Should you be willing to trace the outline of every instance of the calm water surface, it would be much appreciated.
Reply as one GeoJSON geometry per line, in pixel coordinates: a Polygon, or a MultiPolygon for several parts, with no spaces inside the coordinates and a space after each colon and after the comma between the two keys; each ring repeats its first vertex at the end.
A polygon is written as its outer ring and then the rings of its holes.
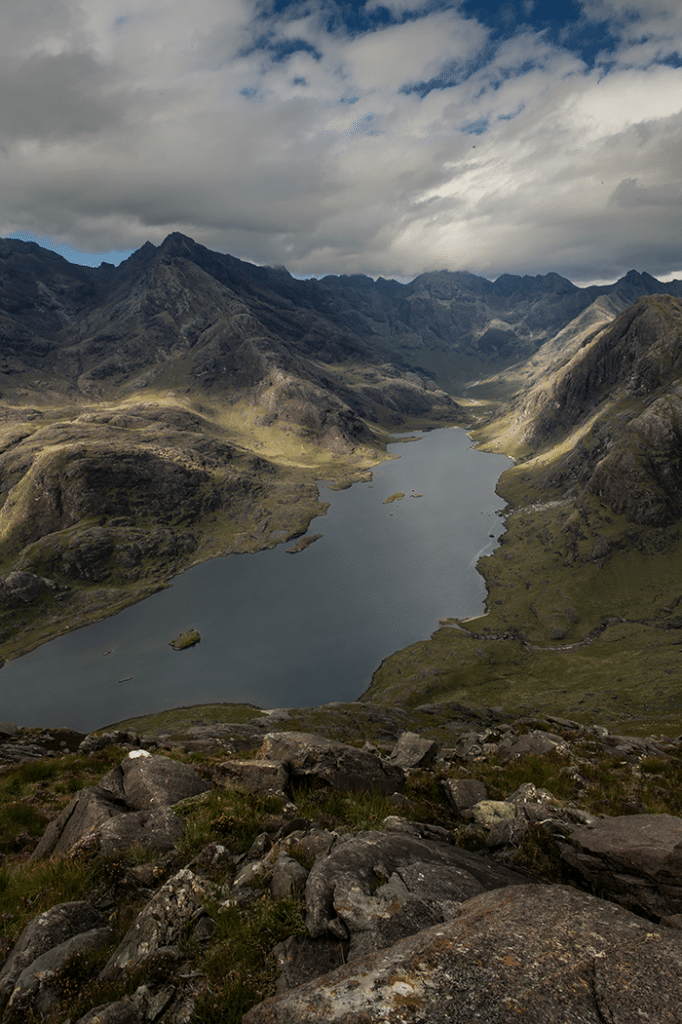
{"type": "Polygon", "coordinates": [[[213,559],[175,578],[173,586],[110,618],[54,640],[0,669],[0,718],[24,725],[68,726],[87,731],[118,720],[181,705],[221,701],[250,702],[262,707],[309,706],[336,700],[354,700],[365,690],[382,658],[416,640],[428,638],[442,616],[471,616],[482,612],[486,587],[474,567],[479,557],[492,550],[504,526],[498,512],[505,504],[493,491],[500,474],[510,463],[506,457],[474,451],[464,430],[447,428],[427,433],[417,441],[390,445],[401,457],[374,468],[372,481],[337,492],[320,483],[320,500],[332,502],[328,513],[312,521],[309,532],[325,535],[300,554],[288,555],[283,544],[269,551],[213,559]],[[202,642],[187,651],[173,652],[168,642],[192,626],[200,631],[202,642]],[[384,505],[385,498],[400,490],[406,498],[384,505]]]}

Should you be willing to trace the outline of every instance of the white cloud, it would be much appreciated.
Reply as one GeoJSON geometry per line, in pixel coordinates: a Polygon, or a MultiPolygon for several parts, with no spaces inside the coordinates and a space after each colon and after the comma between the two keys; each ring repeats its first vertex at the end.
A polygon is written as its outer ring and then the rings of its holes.
{"type": "Polygon", "coordinates": [[[294,273],[364,272],[405,277],[442,265],[489,274],[555,270],[584,279],[614,276],[633,265],[663,275],[681,265],[682,214],[676,189],[682,174],[682,70],[651,61],[676,40],[682,16],[666,1],[637,4],[641,17],[634,21],[624,0],[589,7],[594,17],[608,17],[621,42],[618,50],[590,71],[575,55],[550,44],[544,34],[519,32],[493,49],[485,27],[460,15],[455,6],[385,4],[397,18],[406,10],[423,12],[402,22],[352,34],[337,19],[329,30],[332,0],[315,0],[276,16],[254,0],[196,0],[191,6],[176,0],[40,0],[29,9],[11,5],[0,14],[0,174],[0,235],[24,230],[93,252],[132,248],[178,229],[215,248],[258,262],[285,263],[294,273]],[[403,88],[446,73],[451,77],[426,95],[403,88]]]}

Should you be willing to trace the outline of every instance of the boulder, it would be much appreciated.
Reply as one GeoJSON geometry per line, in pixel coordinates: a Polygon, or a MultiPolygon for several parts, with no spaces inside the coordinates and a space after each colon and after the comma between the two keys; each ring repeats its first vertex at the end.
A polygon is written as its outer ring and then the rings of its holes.
{"type": "Polygon", "coordinates": [[[584,1024],[640,1024],[644,1020],[664,1024],[678,1024],[682,995],[682,943],[676,931],[655,926],[617,906],[567,887],[522,885],[483,893],[463,903],[452,920],[427,928],[383,950],[256,1005],[243,1016],[242,1024],[383,1024],[388,1020],[397,1024],[466,1024],[474,1020],[492,1024],[507,1024],[520,1019],[526,1024],[577,1022],[584,1024]]]}
{"type": "Polygon", "coordinates": [[[265,735],[258,759],[283,762],[289,773],[290,783],[300,783],[306,781],[317,781],[343,791],[372,791],[389,794],[402,787],[405,777],[402,768],[385,762],[377,754],[363,750],[313,734],[298,732],[275,732],[265,735]]]}
{"type": "Polygon", "coordinates": [[[428,765],[435,757],[439,748],[435,741],[426,739],[414,732],[405,732],[400,737],[389,757],[390,762],[407,771],[428,765]]]}
{"type": "Polygon", "coordinates": [[[148,810],[160,807],[170,807],[184,799],[207,791],[212,788],[188,765],[160,755],[134,756],[137,752],[133,750],[121,763],[123,790],[127,804],[135,810],[148,810]]]}
{"type": "Polygon", "coordinates": [[[87,902],[77,901],[57,905],[33,918],[22,932],[0,972],[0,1002],[5,1002],[11,995],[22,972],[44,954],[77,935],[107,926],[105,918],[87,902]]]}
{"type": "Polygon", "coordinates": [[[124,807],[98,792],[96,787],[88,787],[76,793],[65,809],[50,823],[31,856],[36,859],[54,854],[65,855],[87,836],[94,836],[98,828],[112,818],[123,813],[124,807]]]}
{"type": "Polygon", "coordinates": [[[66,855],[84,842],[98,844],[103,852],[110,853],[135,845],[160,850],[171,849],[182,835],[183,827],[180,819],[169,810],[170,806],[185,798],[202,793],[211,788],[191,767],[166,757],[149,755],[146,751],[131,751],[120,765],[110,770],[97,785],[79,791],[64,810],[50,823],[32,855],[33,859],[56,854],[66,855]]]}
{"type": "Polygon", "coordinates": [[[488,792],[484,783],[474,779],[445,779],[443,783],[443,789],[452,808],[459,814],[480,802],[488,799],[488,792]]]}
{"type": "Polygon", "coordinates": [[[425,839],[415,827],[414,832],[396,831],[355,833],[338,837],[328,855],[318,858],[310,873],[306,887],[306,926],[312,938],[335,936],[339,940],[351,939],[351,957],[370,948],[382,948],[429,925],[451,918],[459,904],[485,889],[525,883],[526,878],[483,857],[441,841],[425,839]]]}
{"type": "Polygon", "coordinates": [[[37,957],[20,974],[11,995],[8,1006],[16,1011],[20,1008],[24,1009],[29,1005],[43,1017],[58,1006],[61,997],[53,984],[55,973],[61,969],[71,954],[84,949],[94,949],[105,946],[113,940],[113,932],[109,926],[105,925],[75,935],[37,957]]]}
{"type": "Polygon", "coordinates": [[[471,808],[471,813],[474,821],[478,824],[484,827],[489,828],[498,821],[513,819],[516,815],[516,810],[513,804],[503,801],[481,800],[471,808]]]}
{"type": "Polygon", "coordinates": [[[502,761],[507,761],[530,755],[545,755],[555,750],[567,750],[566,741],[560,736],[541,730],[534,730],[519,736],[507,736],[500,741],[497,748],[502,761]]]}
{"type": "Polygon", "coordinates": [[[283,795],[285,787],[288,781],[288,773],[283,764],[276,762],[270,762],[251,760],[235,760],[219,763],[213,767],[213,776],[218,784],[227,787],[233,787],[251,793],[261,793],[279,795],[283,795]]]}
{"type": "Polygon", "coordinates": [[[28,572],[20,571],[12,571],[0,584],[0,600],[4,600],[14,607],[18,606],[22,603],[30,603],[40,597],[51,592],[51,587],[54,588],[54,584],[41,577],[28,572]]]}
{"type": "Polygon", "coordinates": [[[293,935],[273,948],[273,952],[279,972],[276,988],[279,994],[336,969],[346,963],[348,951],[347,944],[343,944],[337,939],[322,939],[312,940],[305,936],[293,935]]]}
{"type": "Polygon", "coordinates": [[[682,819],[666,814],[640,814],[604,818],[573,830],[562,850],[562,858],[581,875],[587,886],[630,909],[654,918],[682,913],[682,819]]]}
{"type": "Polygon", "coordinates": [[[280,853],[275,862],[270,883],[270,892],[274,899],[279,899],[297,892],[302,892],[305,888],[308,875],[308,870],[291,856],[285,853],[280,853]]]}
{"type": "Polygon", "coordinates": [[[98,830],[99,848],[103,854],[113,854],[135,846],[143,847],[149,850],[166,851],[173,849],[183,834],[184,828],[182,821],[171,809],[162,807],[152,811],[137,811],[120,815],[104,823],[98,830]]]}
{"type": "Polygon", "coordinates": [[[75,1024],[141,1024],[146,1018],[141,1016],[135,1004],[129,999],[125,999],[107,1004],[102,1004],[92,1009],[79,1019],[75,1024]]]}
{"type": "Polygon", "coordinates": [[[100,973],[100,979],[116,978],[125,970],[137,967],[164,947],[172,947],[181,937],[187,925],[203,914],[202,900],[214,895],[211,887],[200,879],[191,871],[185,867],[162,886],[138,915],[121,942],[100,973]]]}

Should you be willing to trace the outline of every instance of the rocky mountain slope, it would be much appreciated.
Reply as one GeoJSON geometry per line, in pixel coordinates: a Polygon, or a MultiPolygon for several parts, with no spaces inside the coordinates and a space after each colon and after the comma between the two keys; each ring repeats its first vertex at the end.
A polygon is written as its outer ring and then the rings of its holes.
{"type": "Polygon", "coordinates": [[[561,718],[511,718],[491,709],[432,703],[413,709],[351,704],[268,712],[236,706],[184,709],[157,718],[85,737],[73,733],[20,730],[3,722],[0,746],[0,840],[2,847],[0,1003],[3,1023],[65,1024],[281,1024],[292,1021],[378,1024],[387,1017],[404,1024],[480,1019],[503,1024],[577,1020],[623,1024],[647,1019],[665,1024],[679,1020],[682,892],[679,882],[681,740],[663,736],[637,739],[561,718]]]}
{"type": "MultiPolygon", "coordinates": [[[[509,502],[501,548],[478,563],[488,587],[487,617],[466,623],[447,623],[432,639],[390,657],[378,671],[367,696],[373,700],[451,699],[472,700],[477,693],[506,707],[509,699],[530,709],[597,718],[618,729],[629,723],[682,723],[676,684],[680,618],[682,435],[680,431],[682,348],[682,304],[674,295],[642,296],[605,326],[594,311],[575,328],[562,353],[556,338],[541,348],[531,360],[514,370],[516,395],[510,402],[493,410],[489,422],[473,434],[485,445],[516,455],[516,465],[502,476],[497,489],[509,502]],[[553,366],[552,372],[538,373],[538,366],[553,366]]],[[[508,388],[513,373],[507,369],[497,383],[508,388]]]]}
{"type": "Polygon", "coordinates": [[[180,235],[171,235],[159,249],[147,244],[120,267],[79,268],[31,243],[0,242],[0,588],[3,656],[10,656],[65,629],[145,596],[187,565],[216,554],[261,548],[303,533],[311,517],[321,512],[315,481],[321,477],[347,484],[383,458],[389,428],[461,421],[457,404],[426,375],[395,368],[341,321],[325,319],[311,306],[297,305],[269,289],[267,273],[205,249],[180,235]]]}

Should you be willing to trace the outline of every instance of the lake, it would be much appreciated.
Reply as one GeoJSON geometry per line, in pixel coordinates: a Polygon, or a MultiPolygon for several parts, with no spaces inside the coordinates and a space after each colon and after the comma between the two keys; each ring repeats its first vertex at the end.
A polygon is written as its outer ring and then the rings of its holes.
{"type": "Polygon", "coordinates": [[[313,519],[308,532],[324,536],[299,554],[286,554],[287,544],[263,552],[213,559],[178,576],[168,588],[110,618],[58,638],[0,668],[0,718],[28,726],[65,726],[87,731],[127,718],[182,705],[215,702],[248,702],[263,707],[307,706],[358,699],[383,657],[417,640],[428,638],[443,616],[473,616],[483,612],[485,585],[475,568],[478,558],[494,549],[504,525],[499,513],[505,504],[494,492],[496,481],[511,461],[503,456],[475,451],[464,429],[443,428],[388,447],[400,456],[373,469],[373,479],[336,492],[320,482],[320,499],[331,503],[326,515],[313,519]],[[201,633],[200,644],[178,653],[169,647],[171,639],[192,627],[201,633]],[[384,503],[395,492],[404,492],[405,498],[384,503]]]}

